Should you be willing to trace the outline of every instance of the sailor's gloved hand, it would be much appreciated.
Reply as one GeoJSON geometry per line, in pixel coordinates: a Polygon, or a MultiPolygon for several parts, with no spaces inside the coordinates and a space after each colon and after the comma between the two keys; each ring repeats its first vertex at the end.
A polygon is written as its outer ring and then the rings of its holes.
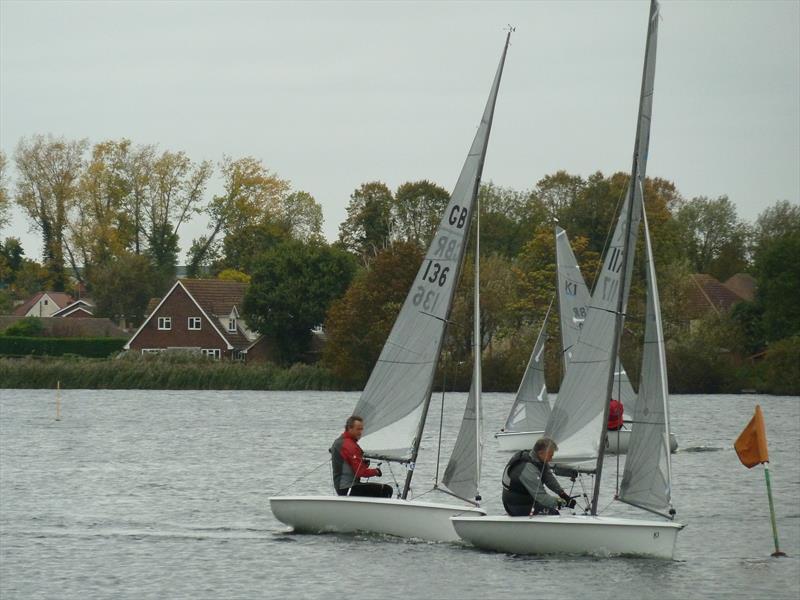
{"type": "Polygon", "coordinates": [[[576,505],[576,500],[570,497],[565,491],[560,494],[560,502],[565,506],[569,508],[574,508],[576,505]]]}
{"type": "Polygon", "coordinates": [[[380,468],[376,468],[377,474],[376,472],[376,476],[380,477],[382,476],[382,472],[380,468]]]}

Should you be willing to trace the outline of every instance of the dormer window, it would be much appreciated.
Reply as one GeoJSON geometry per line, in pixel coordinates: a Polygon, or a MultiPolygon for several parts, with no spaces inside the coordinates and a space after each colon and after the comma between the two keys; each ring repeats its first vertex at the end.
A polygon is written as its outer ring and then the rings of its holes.
{"type": "Polygon", "coordinates": [[[158,330],[171,330],[171,321],[172,321],[171,317],[158,317],[158,330]]]}
{"type": "Polygon", "coordinates": [[[233,318],[230,318],[228,324],[228,332],[235,333],[237,330],[237,319],[233,318]]]}

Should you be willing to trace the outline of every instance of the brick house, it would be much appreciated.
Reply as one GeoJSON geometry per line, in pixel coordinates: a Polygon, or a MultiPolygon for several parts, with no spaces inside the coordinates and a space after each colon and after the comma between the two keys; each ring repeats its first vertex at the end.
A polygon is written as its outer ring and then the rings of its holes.
{"type": "Polygon", "coordinates": [[[68,294],[63,292],[41,291],[36,294],[21,305],[15,308],[12,315],[24,317],[50,317],[73,303],[73,298],[68,294]]]}
{"type": "Polygon", "coordinates": [[[263,343],[261,336],[249,329],[240,315],[240,311],[247,285],[239,282],[203,279],[179,279],[162,299],[151,301],[147,318],[126,344],[124,349],[145,353],[179,350],[196,352],[218,359],[246,360],[249,350],[254,350],[254,356],[267,357],[269,353],[260,347],[263,343]]]}

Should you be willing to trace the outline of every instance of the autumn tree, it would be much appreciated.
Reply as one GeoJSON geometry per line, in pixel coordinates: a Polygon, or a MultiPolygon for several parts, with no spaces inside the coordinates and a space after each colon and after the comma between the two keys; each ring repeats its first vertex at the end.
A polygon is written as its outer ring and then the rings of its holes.
{"type": "Polygon", "coordinates": [[[346,291],[355,270],[355,263],[350,255],[339,249],[320,242],[305,243],[295,240],[288,240],[261,255],[256,263],[243,304],[244,317],[251,328],[265,335],[276,344],[281,363],[289,364],[302,360],[308,348],[313,328],[322,325],[330,304],[346,291]]]}
{"type": "Polygon", "coordinates": [[[537,196],[529,191],[518,191],[489,183],[481,185],[479,193],[481,244],[483,253],[489,255],[497,253],[508,258],[513,258],[518,254],[525,243],[531,239],[537,227],[549,221],[547,208],[537,196]]]}
{"type": "Polygon", "coordinates": [[[137,325],[142,322],[149,300],[161,292],[154,287],[157,280],[153,265],[147,256],[124,252],[98,265],[91,273],[89,279],[96,308],[96,315],[110,318],[124,324],[128,322],[137,325]]]}
{"type": "MultiPolygon", "coordinates": [[[[130,170],[132,148],[129,140],[123,139],[119,141],[108,141],[96,144],[92,149],[91,156],[80,177],[79,195],[70,214],[68,225],[71,243],[77,256],[84,267],[84,273],[88,273],[96,265],[102,264],[132,248],[135,234],[134,222],[126,208],[133,186],[130,170]]],[[[82,279],[81,271],[73,264],[76,278],[82,279]]]]}
{"type": "Polygon", "coordinates": [[[174,274],[178,249],[178,233],[181,226],[194,214],[199,212],[204,190],[212,171],[211,164],[207,161],[195,163],[188,158],[185,153],[165,151],[153,162],[146,195],[143,200],[142,221],[140,229],[148,244],[148,253],[158,273],[157,292],[162,293],[166,288],[174,274]]]}
{"type": "Polygon", "coordinates": [[[715,199],[697,197],[682,205],[677,212],[676,219],[682,230],[682,237],[686,246],[689,260],[697,273],[708,273],[720,279],[724,280],[747,267],[747,251],[748,229],[738,218],[735,206],[726,195],[715,199]]]}
{"type": "Polygon", "coordinates": [[[384,183],[378,182],[364,183],[351,195],[351,199],[347,207],[347,217],[339,229],[339,242],[347,250],[359,257],[361,261],[365,265],[382,250],[388,246],[392,238],[393,228],[392,208],[394,201],[392,193],[384,183]]]}
{"type": "Polygon", "coordinates": [[[219,163],[219,170],[223,180],[223,193],[213,197],[205,209],[209,222],[208,226],[210,233],[194,241],[189,254],[189,276],[196,276],[199,272],[200,266],[208,263],[219,254],[218,246],[219,242],[218,236],[238,233],[246,227],[263,221],[265,215],[276,211],[282,197],[289,189],[289,183],[269,172],[258,159],[247,157],[235,160],[227,156],[219,163]]]}
{"type": "MultiPolygon", "coordinates": [[[[15,159],[18,175],[15,199],[42,235],[44,265],[49,274],[51,288],[57,291],[64,290],[67,283],[67,277],[64,269],[65,239],[68,212],[78,195],[78,183],[84,160],[83,156],[88,144],[86,140],[68,141],[63,138],[46,137],[38,135],[28,139],[21,139],[15,151],[15,159]]],[[[74,257],[69,258],[75,264],[74,257]]]]}
{"type": "Polygon", "coordinates": [[[412,182],[407,182],[399,186],[394,195],[392,208],[395,239],[411,242],[426,247],[430,242],[450,198],[449,192],[443,188],[427,180],[412,182]]]}

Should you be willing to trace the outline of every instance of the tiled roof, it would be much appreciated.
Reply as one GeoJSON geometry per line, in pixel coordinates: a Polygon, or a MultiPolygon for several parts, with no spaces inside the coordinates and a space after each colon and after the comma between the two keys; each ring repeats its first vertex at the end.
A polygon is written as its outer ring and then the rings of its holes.
{"type": "Polygon", "coordinates": [[[31,298],[23,304],[15,309],[13,314],[19,316],[23,316],[41,299],[44,294],[47,294],[60,309],[68,305],[73,301],[70,295],[63,292],[58,292],[48,291],[46,292],[38,292],[31,298]]]}
{"type": "Polygon", "coordinates": [[[687,307],[687,317],[692,318],[698,318],[712,310],[717,313],[726,312],[739,302],[743,301],[742,297],[727,287],[712,276],[707,274],[692,274],[691,278],[693,283],[688,290],[687,307]]]}
{"type": "Polygon", "coordinates": [[[252,342],[240,331],[233,332],[228,331],[227,327],[219,323],[218,318],[227,318],[231,313],[234,305],[241,314],[242,303],[248,284],[244,283],[211,279],[181,279],[180,281],[208,315],[215,320],[215,324],[227,340],[237,349],[246,349],[252,342]]]}
{"type": "Polygon", "coordinates": [[[724,285],[745,300],[752,302],[755,298],[756,289],[757,287],[755,278],[746,273],[737,273],[724,282],[724,285]]]}
{"type": "Polygon", "coordinates": [[[209,315],[227,317],[235,305],[240,312],[242,303],[248,284],[244,283],[211,279],[180,279],[181,282],[194,298],[209,315]]]}

